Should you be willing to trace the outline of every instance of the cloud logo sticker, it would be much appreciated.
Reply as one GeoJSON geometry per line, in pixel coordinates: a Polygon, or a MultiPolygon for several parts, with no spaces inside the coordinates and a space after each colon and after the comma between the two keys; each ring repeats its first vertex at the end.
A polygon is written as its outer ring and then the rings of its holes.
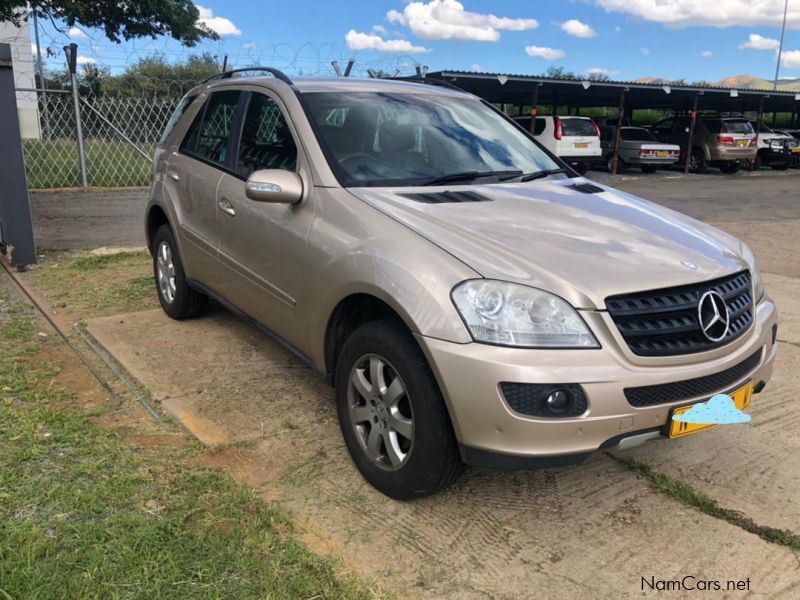
{"type": "Polygon", "coordinates": [[[750,422],[751,416],[736,408],[734,401],[728,394],[717,394],[705,402],[695,404],[688,410],[681,414],[674,415],[673,420],[686,423],[716,425],[717,424],[733,424],[750,422]]]}

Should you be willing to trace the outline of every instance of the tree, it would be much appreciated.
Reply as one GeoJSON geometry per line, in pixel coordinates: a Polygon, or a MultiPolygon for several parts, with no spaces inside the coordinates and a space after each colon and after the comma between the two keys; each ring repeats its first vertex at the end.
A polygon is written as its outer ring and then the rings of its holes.
{"type": "Polygon", "coordinates": [[[552,65],[547,68],[545,75],[546,77],[562,79],[569,79],[574,80],[579,78],[574,72],[568,71],[562,66],[556,66],[552,65]]]}
{"type": "Polygon", "coordinates": [[[17,26],[31,12],[35,12],[39,18],[65,22],[69,28],[79,24],[85,27],[102,29],[108,39],[114,42],[136,38],[168,35],[188,46],[193,46],[205,38],[218,39],[218,35],[198,21],[199,12],[192,0],[122,0],[112,1],[78,0],[0,0],[0,21],[10,21],[17,26]]]}
{"type": "Polygon", "coordinates": [[[589,74],[588,80],[592,81],[596,81],[601,82],[610,80],[610,76],[606,73],[600,72],[593,72],[589,74]]]}

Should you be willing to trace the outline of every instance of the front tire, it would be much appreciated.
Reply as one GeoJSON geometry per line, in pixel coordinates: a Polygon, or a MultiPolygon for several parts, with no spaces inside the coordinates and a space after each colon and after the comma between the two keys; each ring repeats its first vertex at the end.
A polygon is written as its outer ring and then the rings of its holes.
{"type": "Polygon", "coordinates": [[[158,297],[163,310],[170,317],[177,320],[182,320],[196,317],[203,313],[209,297],[198,292],[189,286],[183,267],[174,234],[168,225],[162,225],[155,235],[151,246],[153,250],[153,269],[158,297]]]}
{"type": "Polygon", "coordinates": [[[690,171],[694,173],[700,174],[705,172],[707,168],[704,154],[702,150],[698,149],[694,149],[691,153],[690,158],[690,171]]]}
{"type": "Polygon", "coordinates": [[[336,370],[336,395],[338,415],[342,434],[353,461],[364,478],[381,493],[397,500],[416,499],[439,492],[453,483],[463,470],[457,443],[445,404],[434,376],[416,341],[402,325],[392,319],[366,323],[352,333],[343,346],[336,370]]]}

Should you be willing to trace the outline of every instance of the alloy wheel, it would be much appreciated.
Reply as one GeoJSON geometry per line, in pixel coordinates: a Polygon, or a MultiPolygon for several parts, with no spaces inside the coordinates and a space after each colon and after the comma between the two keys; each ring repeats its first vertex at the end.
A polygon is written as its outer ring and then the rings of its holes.
{"type": "Polygon", "coordinates": [[[175,268],[171,249],[169,245],[166,241],[162,241],[157,250],[156,261],[157,283],[161,294],[164,300],[170,305],[175,300],[176,292],[175,268]]]}
{"type": "Polygon", "coordinates": [[[376,354],[368,354],[361,357],[354,365],[349,376],[347,397],[350,420],[361,448],[373,463],[384,470],[393,471],[400,469],[407,461],[412,451],[414,432],[413,414],[406,386],[397,372],[386,359],[376,354]]]}

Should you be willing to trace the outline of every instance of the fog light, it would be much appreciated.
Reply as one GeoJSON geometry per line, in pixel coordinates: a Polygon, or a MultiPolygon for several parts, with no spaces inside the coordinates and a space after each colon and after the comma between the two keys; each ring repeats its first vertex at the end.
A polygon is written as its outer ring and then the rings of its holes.
{"type": "Polygon", "coordinates": [[[554,414],[561,414],[565,412],[569,409],[572,402],[572,397],[568,392],[562,389],[558,389],[550,393],[546,399],[546,405],[549,411],[550,411],[554,414]]]}

